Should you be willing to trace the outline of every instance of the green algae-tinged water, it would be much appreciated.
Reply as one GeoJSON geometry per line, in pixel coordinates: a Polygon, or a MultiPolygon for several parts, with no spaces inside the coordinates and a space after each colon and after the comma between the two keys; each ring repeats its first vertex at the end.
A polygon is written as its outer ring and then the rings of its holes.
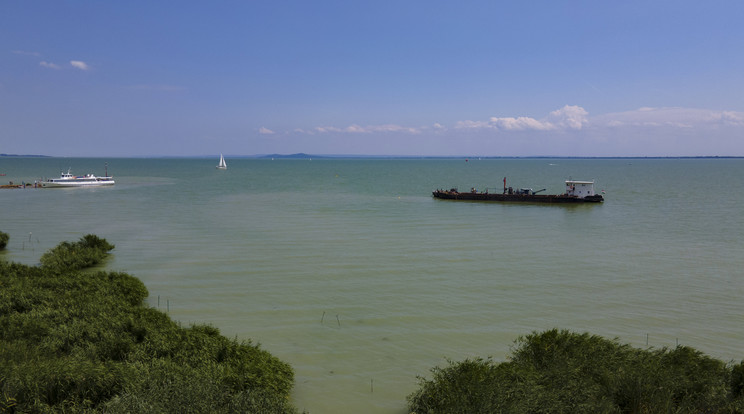
{"type": "Polygon", "coordinates": [[[651,159],[341,160],[337,159],[283,160],[229,159],[227,171],[215,170],[215,159],[128,159],[0,158],[4,181],[31,181],[42,176],[58,176],[60,169],[102,174],[105,161],[118,183],[113,188],[0,190],[0,229],[12,236],[4,259],[30,264],[59,242],[94,233],[117,245],[106,268],[131,273],[147,284],[151,303],[184,323],[213,323],[224,335],[253,341],[293,366],[297,377],[293,398],[297,407],[315,413],[405,413],[406,397],[418,387],[416,376],[429,376],[429,368],[475,356],[504,360],[517,336],[555,327],[603,335],[640,347],[689,345],[722,360],[744,360],[744,159],[651,159]],[[607,191],[603,205],[552,206],[469,203],[434,200],[430,192],[437,188],[501,188],[504,175],[509,185],[562,192],[564,179],[596,179],[596,189],[607,191]]]}

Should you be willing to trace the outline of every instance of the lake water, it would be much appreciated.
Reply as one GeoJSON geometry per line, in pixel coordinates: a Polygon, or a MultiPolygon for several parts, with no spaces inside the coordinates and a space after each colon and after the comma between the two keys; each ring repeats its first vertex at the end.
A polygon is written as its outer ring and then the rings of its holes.
{"type": "Polygon", "coordinates": [[[215,159],[132,159],[0,158],[3,183],[58,176],[60,171],[103,174],[105,161],[117,184],[112,188],[0,190],[0,230],[12,236],[4,259],[29,264],[60,242],[93,233],[116,245],[105,268],[129,273],[144,281],[150,293],[149,303],[184,324],[209,322],[229,337],[250,340],[293,366],[297,378],[292,399],[297,407],[313,413],[406,413],[406,397],[418,387],[417,376],[430,376],[429,368],[476,356],[505,360],[517,336],[556,327],[597,334],[639,347],[692,346],[718,359],[740,361],[744,355],[744,159],[452,159],[448,160],[328,159],[296,160],[228,159],[228,171],[217,171],[215,159]],[[562,193],[564,179],[596,179],[596,191],[604,190],[606,202],[600,205],[551,206],[455,202],[432,199],[431,190],[451,187],[501,190],[505,176],[509,185],[562,193]]]}

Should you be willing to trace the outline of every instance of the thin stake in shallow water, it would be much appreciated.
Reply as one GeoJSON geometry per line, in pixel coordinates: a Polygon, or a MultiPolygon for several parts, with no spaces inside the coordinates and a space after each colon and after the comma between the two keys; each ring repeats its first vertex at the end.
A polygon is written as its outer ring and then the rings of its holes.
{"type": "Polygon", "coordinates": [[[324,318],[326,312],[324,311],[321,318],[321,324],[323,324],[324,318]]]}
{"type": "Polygon", "coordinates": [[[336,317],[339,328],[340,328],[340,322],[338,314],[337,313],[336,317]]]}

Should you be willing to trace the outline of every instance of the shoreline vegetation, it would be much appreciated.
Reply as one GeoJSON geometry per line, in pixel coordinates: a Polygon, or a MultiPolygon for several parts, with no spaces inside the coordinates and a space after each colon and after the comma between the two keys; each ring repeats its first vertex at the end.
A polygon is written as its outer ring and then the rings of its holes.
{"type": "Polygon", "coordinates": [[[480,358],[450,363],[449,367],[432,369],[432,379],[419,378],[420,389],[408,397],[410,413],[649,413],[744,413],[744,363],[727,363],[711,358],[692,348],[684,346],[658,349],[639,349],[587,333],[580,334],[564,330],[554,329],[521,337],[517,341],[509,361],[500,363],[480,358]]]}
{"type": "Polygon", "coordinates": [[[181,326],[162,312],[144,305],[148,291],[140,280],[128,274],[91,269],[103,262],[114,246],[94,235],[87,235],[77,242],[64,242],[43,255],[38,266],[28,266],[0,260],[0,412],[66,412],[71,413],[94,412],[122,413],[149,412],[173,413],[242,412],[297,413],[288,400],[295,376],[291,367],[253,344],[223,337],[215,327],[208,325],[181,326]]]}
{"type": "MultiPolygon", "coordinates": [[[[77,242],[64,242],[42,255],[38,266],[28,266],[0,260],[0,412],[105,412],[109,413],[150,412],[174,413],[187,412],[298,413],[289,400],[294,381],[293,369],[257,345],[223,337],[215,326],[195,324],[185,328],[161,311],[146,306],[147,289],[140,280],[125,273],[97,270],[115,246],[94,235],[86,235],[77,242]]],[[[517,338],[510,360],[500,363],[478,357],[431,369],[431,380],[419,376],[419,389],[407,397],[409,413],[650,413],[667,412],[690,413],[744,413],[744,361],[737,364],[713,359],[690,347],[639,349],[594,335],[554,329],[517,338]]],[[[0,251],[6,247],[10,236],[0,231],[0,251]]]]}

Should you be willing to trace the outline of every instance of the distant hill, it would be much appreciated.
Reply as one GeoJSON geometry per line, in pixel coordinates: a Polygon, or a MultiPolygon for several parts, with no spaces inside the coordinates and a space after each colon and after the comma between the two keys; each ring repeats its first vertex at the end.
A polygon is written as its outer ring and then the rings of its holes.
{"type": "Polygon", "coordinates": [[[0,157],[22,157],[26,158],[31,157],[48,157],[50,156],[42,155],[26,155],[12,154],[8,154],[0,153],[0,157]]]}
{"type": "Polygon", "coordinates": [[[324,158],[323,156],[311,155],[303,153],[298,153],[294,154],[273,154],[261,156],[258,158],[264,158],[264,159],[268,158],[277,159],[303,159],[320,158],[324,158]]]}

